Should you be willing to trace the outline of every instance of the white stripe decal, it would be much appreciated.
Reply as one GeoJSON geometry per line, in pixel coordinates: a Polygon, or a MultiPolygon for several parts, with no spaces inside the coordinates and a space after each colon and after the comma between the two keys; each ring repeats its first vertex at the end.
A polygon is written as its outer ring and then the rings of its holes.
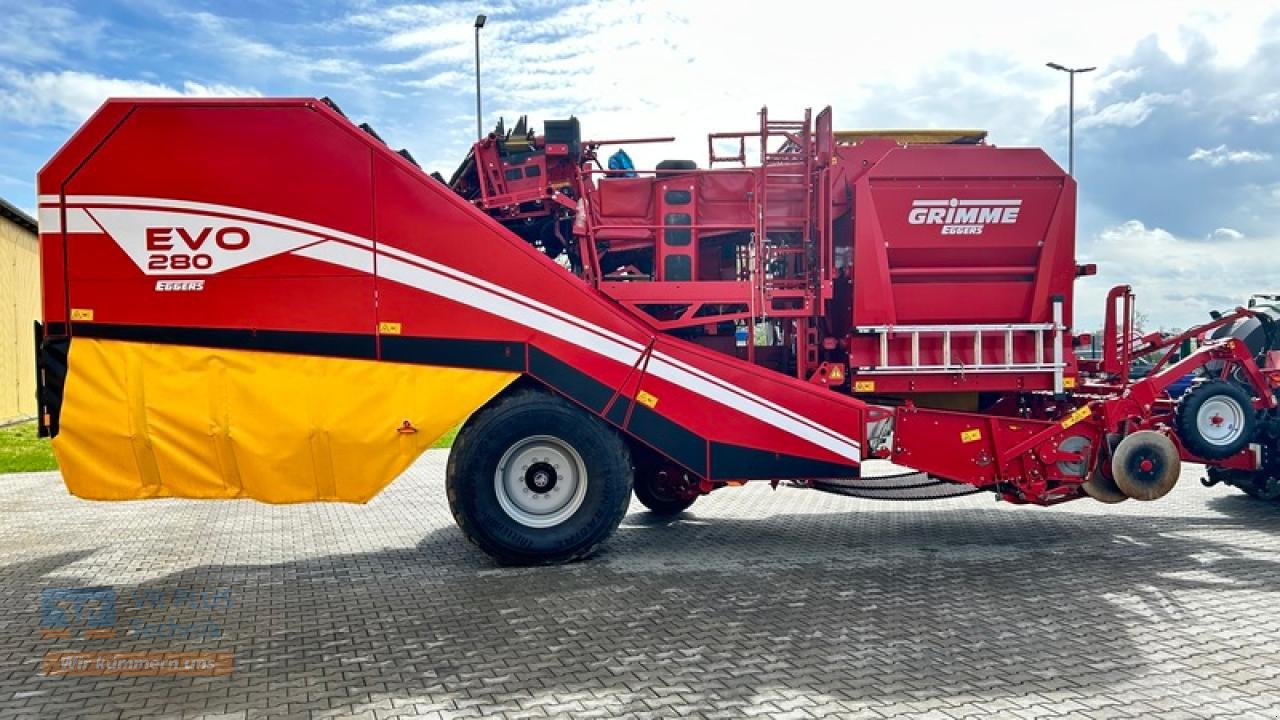
{"type": "Polygon", "coordinates": [[[335,264],[369,274],[373,274],[374,270],[373,252],[355,247],[349,244],[331,241],[325,241],[293,250],[292,254],[335,264]]]}
{"type": "MultiPolygon", "coordinates": [[[[227,215],[281,225],[296,230],[340,240],[368,249],[374,249],[374,243],[367,238],[288,217],[234,207],[191,201],[128,196],[108,196],[84,195],[67,197],[67,206],[111,207],[116,206],[145,207],[166,210],[179,209],[214,214],[227,215]]],[[[497,294],[526,304],[602,335],[616,340],[642,351],[645,345],[626,338],[619,337],[585,320],[543,304],[486,280],[393,247],[383,245],[377,248],[380,254],[397,257],[461,279],[497,294]]]]}
{"type": "MultiPolygon", "coordinates": [[[[378,264],[379,276],[513,321],[630,366],[640,360],[641,352],[627,347],[615,339],[601,337],[558,319],[433,271],[383,255],[378,264]]],[[[718,403],[737,410],[843,457],[860,460],[857,443],[843,442],[797,421],[761,398],[755,398],[754,407],[744,406],[744,398],[675,365],[674,361],[653,357],[646,371],[718,403]]],[[[308,247],[308,256],[348,267],[354,267],[350,245],[346,251],[335,251],[339,246],[331,242],[308,247]]]]}
{"type": "MultiPolygon", "coordinates": [[[[102,229],[96,224],[84,209],[76,208],[67,208],[66,213],[66,232],[71,233],[101,233],[102,229]]],[[[38,212],[38,225],[40,233],[59,233],[63,231],[62,216],[62,210],[58,207],[39,207],[38,212]]]]}
{"type": "MultiPolygon", "coordinates": [[[[621,337],[590,322],[483,279],[388,245],[377,245],[379,276],[476,308],[558,338],[628,366],[634,366],[646,346],[629,338],[621,337]]],[[[647,371],[670,382],[846,458],[861,462],[860,443],[816,422],[663,353],[654,352],[647,371]]],[[[372,274],[374,243],[366,238],[287,217],[233,207],[188,201],[126,196],[67,196],[69,225],[72,206],[149,208],[224,215],[274,224],[332,239],[293,251],[294,254],[372,274]]],[[[41,203],[58,202],[57,196],[41,196],[41,203]]]]}

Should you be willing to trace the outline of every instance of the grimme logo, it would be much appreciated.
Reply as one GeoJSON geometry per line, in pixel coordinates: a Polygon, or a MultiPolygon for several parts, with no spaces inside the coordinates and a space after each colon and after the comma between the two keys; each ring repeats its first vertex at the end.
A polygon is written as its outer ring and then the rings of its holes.
{"type": "Polygon", "coordinates": [[[950,198],[934,200],[926,199],[914,200],[908,215],[908,223],[915,225],[940,225],[942,235],[981,235],[986,225],[995,224],[1011,225],[1017,222],[1021,204],[1021,199],[989,200],[979,200],[950,198]]]}
{"type": "Polygon", "coordinates": [[[212,268],[214,261],[210,251],[239,251],[249,247],[250,237],[248,230],[237,226],[213,227],[206,226],[189,230],[185,227],[148,227],[145,234],[148,257],[148,270],[206,270],[212,268]]]}

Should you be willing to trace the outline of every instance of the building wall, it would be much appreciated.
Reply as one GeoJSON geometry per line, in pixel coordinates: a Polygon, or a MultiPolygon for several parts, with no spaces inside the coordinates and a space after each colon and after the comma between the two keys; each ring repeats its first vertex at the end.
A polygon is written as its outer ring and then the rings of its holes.
{"type": "Polygon", "coordinates": [[[35,396],[34,346],[32,323],[39,318],[40,281],[37,236],[6,218],[0,216],[0,422],[22,417],[34,416],[36,411],[35,396]]]}

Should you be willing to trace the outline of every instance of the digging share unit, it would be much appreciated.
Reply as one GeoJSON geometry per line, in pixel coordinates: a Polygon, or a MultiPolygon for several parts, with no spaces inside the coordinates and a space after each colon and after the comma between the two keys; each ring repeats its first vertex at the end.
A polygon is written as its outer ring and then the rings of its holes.
{"type": "Polygon", "coordinates": [[[613,147],[635,141],[585,141],[576,119],[497,130],[476,144],[451,180],[429,175],[327,101],[306,99],[200,100],[109,100],[38,175],[45,322],[38,328],[41,416],[71,493],[89,499],[250,498],[273,503],[370,500],[445,431],[465,420],[447,464],[448,502],[467,537],[504,563],[563,561],[587,555],[616,528],[633,493],[655,513],[680,513],[702,494],[750,480],[783,481],[856,496],[925,498],[987,490],[1010,502],[1046,505],[1088,496],[1106,502],[1157,499],[1174,487],[1182,460],[1207,463],[1214,477],[1272,494],[1277,367],[1270,316],[1241,308],[1185,335],[1214,337],[1191,353],[1174,354],[1183,338],[1135,337],[1129,288],[1110,293],[1099,361],[1076,360],[1075,347],[1091,338],[1073,333],[1073,281],[1093,270],[1074,261],[1075,182],[1040,150],[993,148],[979,132],[836,132],[829,110],[783,122],[762,111],[758,129],[709,136],[710,168],[676,160],[639,172],[613,147]],[[907,476],[861,477],[863,462],[879,458],[917,469],[907,476]],[[1129,378],[1130,359],[1164,350],[1166,358],[1141,380],[1129,378]],[[1200,379],[1175,402],[1166,389],[1192,371],[1200,379]]]}

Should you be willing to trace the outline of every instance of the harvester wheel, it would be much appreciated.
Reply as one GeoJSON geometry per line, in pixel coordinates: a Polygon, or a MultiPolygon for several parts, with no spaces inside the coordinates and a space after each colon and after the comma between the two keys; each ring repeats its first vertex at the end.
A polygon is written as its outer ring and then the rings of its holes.
{"type": "Polygon", "coordinates": [[[1173,441],[1160,432],[1145,430],[1126,435],[1116,448],[1111,465],[1112,474],[1119,489],[1131,498],[1144,501],[1154,500],[1164,496],[1176,485],[1181,469],[1179,453],[1173,441]]]}
{"type": "Polygon", "coordinates": [[[1174,424],[1180,440],[1189,452],[1206,459],[1222,459],[1232,456],[1248,445],[1254,433],[1256,418],[1251,399],[1245,389],[1235,383],[1221,380],[1216,380],[1197,384],[1183,394],[1176,407],[1174,424]]]}
{"type": "Polygon", "coordinates": [[[1106,475],[1099,469],[1095,469],[1086,482],[1082,484],[1081,488],[1088,496],[1098,501],[1108,504],[1116,504],[1122,502],[1130,498],[1119,487],[1114,479],[1106,475]]]}
{"type": "Polygon", "coordinates": [[[628,507],[633,475],[629,450],[620,437],[600,420],[559,397],[539,390],[523,390],[502,398],[474,415],[459,433],[449,457],[446,480],[451,511],[466,537],[500,563],[525,565],[565,562],[589,556],[618,526],[628,507]]]}
{"type": "Polygon", "coordinates": [[[1104,449],[1093,471],[1086,482],[1081,487],[1085,494],[1098,501],[1108,504],[1117,504],[1130,498],[1120,490],[1111,473],[1111,460],[1115,449],[1122,437],[1117,433],[1106,434],[1104,449]]]}
{"type": "Polygon", "coordinates": [[[634,484],[634,495],[649,511],[660,516],[673,516],[687,510],[699,497],[696,488],[690,488],[684,473],[676,468],[663,468],[652,472],[638,473],[634,484]]]}

